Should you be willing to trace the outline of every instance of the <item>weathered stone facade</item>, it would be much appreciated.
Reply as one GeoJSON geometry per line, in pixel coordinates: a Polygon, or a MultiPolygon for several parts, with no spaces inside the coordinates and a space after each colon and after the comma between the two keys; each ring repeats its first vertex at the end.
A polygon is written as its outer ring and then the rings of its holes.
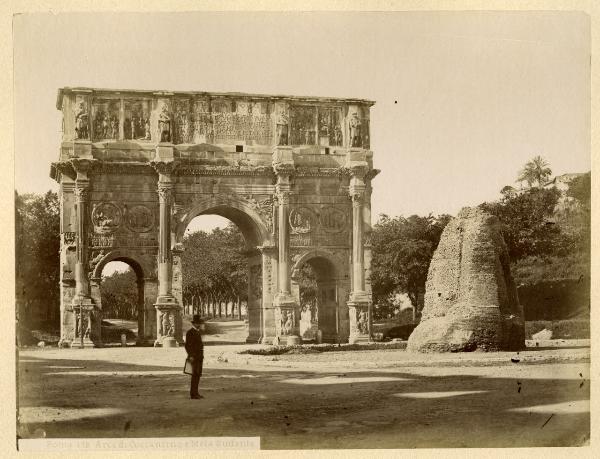
{"type": "Polygon", "coordinates": [[[511,275],[507,249],[501,234],[497,218],[478,208],[465,208],[445,228],[431,262],[426,285],[425,302],[420,323],[410,336],[407,349],[414,351],[430,351],[519,350],[524,348],[524,322],[523,311],[519,303],[515,284],[511,275]]]}
{"type": "Polygon", "coordinates": [[[57,108],[63,112],[63,135],[59,160],[51,166],[51,176],[60,183],[61,221],[61,344],[101,344],[100,323],[102,316],[100,285],[102,269],[109,261],[118,260],[130,264],[138,276],[140,341],[164,345],[182,341],[181,253],[184,230],[195,216],[214,213],[232,220],[243,231],[248,247],[249,299],[249,342],[272,342],[277,336],[298,343],[300,318],[298,289],[292,274],[303,262],[322,264],[320,287],[324,293],[326,316],[336,321],[327,325],[327,340],[368,340],[370,327],[370,209],[371,181],[375,176],[369,144],[369,112],[373,102],[361,100],[193,92],[121,91],[66,87],[58,92],[57,108]]]}

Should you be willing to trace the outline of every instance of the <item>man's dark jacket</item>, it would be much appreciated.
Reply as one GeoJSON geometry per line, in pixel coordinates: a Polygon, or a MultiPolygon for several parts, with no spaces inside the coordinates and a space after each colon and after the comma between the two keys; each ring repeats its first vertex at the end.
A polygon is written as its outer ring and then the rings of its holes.
{"type": "Polygon", "coordinates": [[[197,366],[201,367],[203,358],[203,354],[204,348],[200,332],[194,328],[191,328],[186,334],[185,347],[186,351],[189,356],[194,357],[194,369],[197,373],[197,366]]]}

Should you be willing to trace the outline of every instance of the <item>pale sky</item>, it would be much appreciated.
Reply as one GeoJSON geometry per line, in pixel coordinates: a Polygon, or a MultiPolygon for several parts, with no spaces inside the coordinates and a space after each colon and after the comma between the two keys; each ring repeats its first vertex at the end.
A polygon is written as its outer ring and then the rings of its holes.
{"type": "Polygon", "coordinates": [[[371,141],[375,166],[383,171],[374,181],[373,223],[380,213],[395,215],[455,213],[462,207],[498,198],[502,186],[514,183],[518,171],[529,158],[540,154],[548,160],[555,174],[590,170],[590,41],[589,18],[583,13],[555,12],[468,12],[334,13],[192,13],[19,15],[14,19],[15,67],[15,185],[19,192],[41,192],[58,187],[48,176],[50,163],[58,158],[62,114],[54,107],[59,86],[83,86],[109,88],[215,91],[364,98],[376,101],[371,113],[371,141]]]}

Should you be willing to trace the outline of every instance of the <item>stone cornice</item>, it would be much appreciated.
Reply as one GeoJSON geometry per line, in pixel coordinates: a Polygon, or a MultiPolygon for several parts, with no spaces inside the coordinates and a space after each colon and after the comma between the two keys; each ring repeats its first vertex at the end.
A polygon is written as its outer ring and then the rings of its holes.
{"type": "Polygon", "coordinates": [[[55,162],[51,163],[50,176],[52,179],[60,183],[62,174],[68,177],[72,179],[76,179],[76,173],[71,163],[67,161],[61,162],[55,162]]]}
{"type": "Polygon", "coordinates": [[[201,165],[182,165],[177,169],[176,174],[179,176],[211,176],[218,175],[231,176],[262,176],[273,177],[273,172],[271,166],[223,166],[201,165]]]}
{"type": "MultiPolygon", "coordinates": [[[[266,165],[253,166],[215,165],[184,163],[174,167],[176,163],[156,163],[124,162],[92,161],[89,171],[92,175],[108,174],[139,175],[148,175],[155,176],[158,171],[168,174],[170,170],[173,175],[182,177],[187,176],[252,176],[275,177],[273,167],[266,165]]],[[[346,167],[310,167],[296,166],[293,171],[293,175],[297,177],[325,177],[348,178],[352,177],[352,171],[346,167]]],[[[52,163],[50,177],[59,182],[61,173],[73,179],[77,176],[75,170],[70,160],[52,163]]],[[[376,169],[371,169],[365,174],[365,179],[371,179],[380,172],[376,169]]],[[[287,173],[293,169],[286,168],[287,173]]]]}
{"type": "Polygon", "coordinates": [[[370,169],[365,175],[364,179],[366,180],[364,181],[369,181],[376,177],[381,171],[382,170],[376,169],[370,169]]]}
{"type": "Polygon", "coordinates": [[[133,162],[112,162],[98,161],[93,166],[91,170],[92,174],[120,174],[133,175],[131,174],[140,175],[155,175],[156,173],[154,169],[148,164],[133,162]]]}
{"type": "Polygon", "coordinates": [[[355,98],[343,98],[308,96],[278,95],[257,94],[230,92],[183,91],[149,90],[115,89],[99,88],[74,87],[65,87],[58,90],[56,107],[60,110],[62,106],[62,94],[89,94],[97,97],[116,96],[127,98],[137,98],[141,97],[148,98],[171,97],[192,98],[196,97],[201,98],[228,98],[237,99],[260,100],[281,101],[315,103],[335,103],[356,104],[372,106],[376,103],[370,100],[355,98]]]}

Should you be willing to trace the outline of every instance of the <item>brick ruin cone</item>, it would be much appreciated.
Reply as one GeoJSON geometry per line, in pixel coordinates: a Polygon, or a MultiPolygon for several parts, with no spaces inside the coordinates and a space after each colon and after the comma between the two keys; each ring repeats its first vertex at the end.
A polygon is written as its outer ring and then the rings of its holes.
{"type": "Polygon", "coordinates": [[[516,351],[525,348],[525,338],[523,310],[519,303],[515,284],[510,272],[509,258],[506,246],[501,233],[498,219],[479,208],[463,208],[455,219],[450,222],[443,231],[438,247],[433,256],[429,269],[421,321],[409,338],[406,350],[424,352],[454,352],[480,350],[489,351],[516,351]]]}

